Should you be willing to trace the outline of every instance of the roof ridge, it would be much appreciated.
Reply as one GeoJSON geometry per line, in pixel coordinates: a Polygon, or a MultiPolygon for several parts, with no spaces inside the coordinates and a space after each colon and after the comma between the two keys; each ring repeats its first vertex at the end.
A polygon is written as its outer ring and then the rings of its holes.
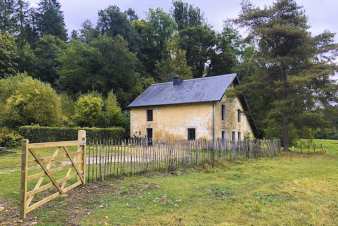
{"type": "MultiPolygon", "coordinates": [[[[198,78],[186,79],[182,81],[185,81],[200,80],[208,79],[217,77],[226,76],[230,76],[235,75],[236,77],[236,73],[230,73],[232,74],[227,74],[212,76],[202,77],[198,78]]],[[[170,83],[172,83],[172,81],[166,81],[168,82],[164,82],[151,84],[151,86],[158,85],[164,85],[170,83]]]]}

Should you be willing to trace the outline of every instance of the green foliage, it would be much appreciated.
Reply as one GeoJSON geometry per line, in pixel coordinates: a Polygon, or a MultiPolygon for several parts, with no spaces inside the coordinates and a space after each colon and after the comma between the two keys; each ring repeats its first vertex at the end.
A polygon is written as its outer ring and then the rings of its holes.
{"type": "Polygon", "coordinates": [[[60,99],[56,92],[52,89],[50,85],[34,79],[24,74],[19,74],[19,75],[0,80],[0,102],[1,106],[0,113],[0,124],[13,128],[18,126],[34,124],[45,125],[58,125],[60,122],[62,113],[60,99]]]}
{"type": "Polygon", "coordinates": [[[4,147],[11,148],[16,147],[20,145],[22,139],[23,139],[20,134],[19,135],[16,131],[8,129],[9,128],[0,128],[0,147],[4,147]]]}
{"type": "Polygon", "coordinates": [[[0,3],[0,32],[9,32],[7,33],[13,34],[18,31],[18,23],[17,8],[18,4],[17,0],[1,0],[0,3]]]}
{"type": "MultiPolygon", "coordinates": [[[[264,137],[283,136],[285,141],[301,137],[337,137],[337,113],[331,104],[338,101],[338,86],[328,78],[337,68],[334,60],[338,53],[334,33],[324,32],[316,36],[311,36],[304,10],[293,0],[279,0],[264,8],[255,7],[248,1],[242,2],[243,10],[236,21],[226,21],[222,32],[217,32],[208,24],[201,9],[183,1],[177,0],[173,1],[170,13],[158,8],[150,9],[144,19],[139,18],[133,9],[123,11],[116,4],[99,11],[96,25],[87,19],[78,31],[73,31],[71,39],[67,41],[67,33],[59,0],[38,0],[38,7],[30,7],[26,0],[0,0],[0,78],[12,76],[19,72],[28,74],[52,85],[58,92],[63,93],[61,100],[64,111],[53,124],[73,126],[81,122],[74,119],[74,106],[73,99],[83,94],[95,91],[101,93],[103,104],[98,119],[85,125],[104,127],[118,125],[127,126],[128,116],[122,112],[133,99],[152,83],[170,80],[174,72],[182,78],[200,77],[205,73],[209,76],[236,72],[240,75],[241,85],[238,89],[238,94],[246,94],[252,116],[264,137]],[[249,36],[243,39],[232,23],[248,28],[249,36]],[[210,61],[209,68],[205,71],[205,63],[210,61]],[[109,95],[113,89],[116,98],[109,95]],[[110,109],[108,102],[114,103],[110,109]]],[[[36,119],[28,119],[19,123],[35,123],[36,119]]],[[[5,107],[0,111],[3,118],[5,107]]]]}
{"type": "Polygon", "coordinates": [[[166,49],[167,57],[158,63],[156,65],[157,72],[159,73],[159,80],[162,81],[167,81],[172,79],[172,73],[177,74],[183,79],[187,79],[192,78],[192,73],[191,69],[188,65],[186,59],[186,52],[178,47],[178,37],[176,36],[168,41],[166,47],[166,49]]]}
{"type": "Polygon", "coordinates": [[[146,71],[153,76],[155,80],[159,80],[155,72],[156,70],[155,65],[166,57],[166,45],[173,35],[177,30],[177,25],[172,17],[161,9],[157,8],[158,9],[150,9],[146,20],[139,20],[132,23],[134,28],[137,32],[140,37],[140,41],[138,43],[140,49],[137,55],[144,66],[146,71]]]}
{"type": "Polygon", "coordinates": [[[65,25],[63,13],[61,10],[61,6],[58,0],[40,0],[38,9],[37,10],[36,21],[37,19],[37,28],[40,35],[40,37],[46,35],[52,35],[57,37],[62,40],[67,40],[67,31],[65,27],[65,25]]]}
{"type": "Polygon", "coordinates": [[[201,77],[203,73],[204,69],[204,63],[208,61],[212,55],[214,51],[214,46],[216,45],[215,36],[215,32],[211,28],[206,25],[200,25],[202,26],[189,27],[179,32],[180,38],[180,48],[186,51],[187,60],[188,64],[192,69],[194,77],[201,77]]]}
{"type": "Polygon", "coordinates": [[[180,0],[177,0],[173,1],[173,8],[172,13],[175,20],[178,26],[178,29],[181,30],[185,29],[189,27],[193,27],[202,25],[204,21],[200,8],[196,7],[193,6],[187,3],[180,0]]]}
{"type": "Polygon", "coordinates": [[[63,50],[66,46],[62,40],[55,36],[50,35],[46,35],[39,39],[39,40],[36,44],[34,51],[36,58],[35,67],[33,72],[33,76],[43,81],[48,82],[54,86],[57,86],[58,80],[59,75],[57,73],[57,69],[59,65],[57,61],[58,56],[63,50]]]}
{"type": "Polygon", "coordinates": [[[108,8],[99,11],[98,16],[97,28],[98,32],[102,35],[106,35],[110,37],[114,37],[118,35],[122,36],[129,44],[130,49],[135,51],[137,47],[138,43],[137,42],[137,34],[132,26],[131,26],[129,18],[127,12],[121,12],[119,7],[114,5],[115,6],[109,6],[108,8]]]}
{"type": "Polygon", "coordinates": [[[64,93],[63,93],[58,96],[60,96],[62,112],[63,112],[62,118],[62,122],[61,124],[65,126],[74,126],[75,124],[72,119],[73,119],[74,114],[75,110],[75,102],[71,97],[64,93]]]}
{"type": "Polygon", "coordinates": [[[37,68],[35,68],[37,60],[34,50],[28,42],[24,42],[26,43],[22,43],[20,48],[18,48],[18,65],[19,71],[23,73],[26,72],[29,74],[34,74],[36,70],[35,69],[37,68]]]}
{"type": "Polygon", "coordinates": [[[89,142],[96,139],[103,138],[120,139],[126,137],[125,129],[120,127],[104,128],[98,128],[90,127],[92,128],[80,127],[53,127],[31,126],[23,126],[18,129],[20,133],[25,139],[29,139],[30,142],[47,142],[56,141],[73,140],[77,140],[78,129],[79,130],[81,129],[86,130],[87,141],[89,142]]]}
{"type": "Polygon", "coordinates": [[[238,56],[241,56],[243,46],[240,34],[233,26],[231,23],[225,23],[222,33],[216,35],[216,48],[210,57],[212,65],[209,74],[214,75],[218,75],[230,73],[233,73],[235,68],[239,63],[238,56]]]}
{"type": "MultiPolygon", "coordinates": [[[[74,118],[73,116],[74,124],[80,126],[88,126],[92,127],[97,126],[106,128],[116,126],[121,126],[127,129],[126,118],[122,112],[116,96],[113,92],[110,92],[105,99],[100,95],[96,93],[91,93],[84,95],[80,96],[78,100],[76,101],[74,109],[68,109],[69,113],[74,112],[74,118]]],[[[65,99],[64,102],[67,106],[71,104],[70,100],[65,99]]]]}
{"type": "Polygon", "coordinates": [[[260,115],[259,122],[265,129],[265,136],[279,136],[283,139],[284,149],[288,148],[290,141],[309,132],[309,128],[317,127],[323,123],[318,106],[327,106],[330,100],[334,99],[338,87],[327,78],[334,73],[335,65],[334,60],[338,52],[337,44],[333,41],[334,34],[327,32],[313,37],[308,30],[309,28],[303,8],[293,0],[279,0],[269,7],[257,8],[248,2],[242,5],[242,12],[236,22],[242,26],[249,28],[250,32],[249,37],[256,48],[252,53],[254,57],[244,58],[245,62],[243,69],[244,74],[248,74],[248,68],[254,68],[250,75],[246,75],[242,92],[251,98],[251,105],[255,105],[256,115],[260,115]]]}
{"type": "Polygon", "coordinates": [[[116,95],[112,92],[110,92],[105,100],[104,107],[104,109],[102,113],[101,118],[99,125],[102,127],[121,126],[123,126],[123,117],[121,109],[117,100],[117,99],[116,95]]]}
{"type": "Polygon", "coordinates": [[[100,36],[96,39],[95,39],[89,44],[82,43],[78,41],[73,41],[59,57],[60,64],[59,71],[61,78],[60,84],[69,94],[75,94],[80,92],[84,93],[97,90],[106,95],[109,91],[114,90],[120,104],[124,107],[128,104],[130,100],[138,94],[139,90],[136,89],[140,80],[136,71],[139,63],[137,57],[132,53],[128,49],[126,41],[120,36],[113,38],[106,36],[100,36]]]}
{"type": "Polygon", "coordinates": [[[94,26],[91,21],[87,20],[83,22],[82,27],[79,32],[80,33],[79,36],[81,41],[88,43],[92,41],[99,36],[99,32],[94,26]]]}
{"type": "Polygon", "coordinates": [[[103,107],[103,100],[101,96],[96,93],[91,93],[86,95],[80,96],[78,100],[76,101],[75,106],[74,113],[75,111],[74,120],[78,126],[87,126],[92,127],[96,125],[102,113],[103,107]]]}
{"type": "Polygon", "coordinates": [[[17,50],[15,42],[15,39],[7,33],[0,33],[0,78],[8,77],[9,76],[14,75],[17,71],[17,50]]]}

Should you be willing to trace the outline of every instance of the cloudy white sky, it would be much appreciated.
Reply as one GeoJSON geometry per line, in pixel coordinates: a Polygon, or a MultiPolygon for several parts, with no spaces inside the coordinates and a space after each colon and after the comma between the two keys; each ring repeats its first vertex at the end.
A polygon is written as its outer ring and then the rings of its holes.
{"type": "MultiPolygon", "coordinates": [[[[101,9],[103,9],[110,5],[118,5],[123,10],[130,8],[134,9],[140,17],[144,17],[148,9],[159,7],[169,11],[171,8],[172,0],[60,0],[64,12],[67,29],[70,31],[74,29],[79,29],[84,21],[88,19],[95,23],[97,18],[97,12],[101,9]]],[[[332,32],[338,33],[338,0],[296,0],[301,5],[303,5],[309,20],[312,34],[318,34],[325,30],[329,30],[332,32]]],[[[185,0],[185,1],[201,8],[208,23],[213,26],[216,30],[220,31],[222,29],[223,21],[230,18],[235,18],[239,13],[241,0],[185,0]]],[[[274,0],[251,0],[255,5],[262,6],[271,4],[274,0]]],[[[35,6],[39,0],[29,0],[31,5],[35,6]]],[[[338,43],[338,34],[336,37],[338,43]]]]}
{"type": "MultiPolygon", "coordinates": [[[[110,5],[116,4],[122,9],[133,8],[137,12],[139,16],[144,17],[148,9],[159,7],[169,11],[171,7],[171,0],[60,0],[65,17],[68,30],[78,29],[80,27],[84,20],[89,19],[94,22],[96,21],[98,11],[105,8],[110,5]]],[[[304,6],[310,22],[312,32],[315,34],[319,33],[326,29],[334,32],[338,32],[338,0],[297,0],[299,4],[304,6]]],[[[224,20],[230,18],[234,18],[240,13],[240,4],[241,0],[187,0],[185,1],[201,8],[209,24],[213,26],[217,30],[221,30],[224,20]]],[[[252,2],[257,5],[262,6],[271,4],[274,0],[253,0],[252,2]]],[[[28,0],[32,5],[36,5],[39,0],[28,0]]]]}

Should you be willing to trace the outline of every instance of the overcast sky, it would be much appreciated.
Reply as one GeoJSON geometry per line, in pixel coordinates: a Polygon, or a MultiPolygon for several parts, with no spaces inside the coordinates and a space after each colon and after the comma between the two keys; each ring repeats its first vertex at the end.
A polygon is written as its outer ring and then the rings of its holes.
{"type": "MultiPolygon", "coordinates": [[[[155,8],[160,7],[167,11],[171,10],[172,0],[60,0],[64,13],[66,25],[69,32],[74,29],[79,29],[84,21],[88,19],[95,23],[97,19],[97,12],[100,10],[105,8],[110,5],[118,5],[123,10],[130,8],[134,9],[140,17],[145,17],[146,13],[149,8],[155,8]]],[[[325,30],[329,30],[332,32],[338,33],[338,0],[296,0],[301,5],[303,5],[311,27],[311,33],[316,34],[320,33],[325,30]]],[[[200,7],[208,23],[214,27],[217,31],[221,31],[225,19],[234,18],[239,14],[241,0],[185,0],[195,6],[200,7]]],[[[271,4],[274,0],[251,0],[255,5],[262,6],[271,4]]],[[[39,0],[29,0],[32,6],[35,6],[39,0]]],[[[335,37],[338,43],[338,36],[335,37]]]]}
{"type": "MultiPolygon", "coordinates": [[[[80,28],[80,27],[84,20],[89,19],[94,22],[96,21],[98,11],[107,7],[107,6],[116,4],[123,10],[129,8],[133,8],[140,17],[144,17],[148,9],[159,7],[169,11],[172,4],[172,0],[60,0],[65,17],[66,24],[69,31],[80,28]]],[[[329,30],[333,32],[338,32],[338,0],[297,0],[298,3],[304,7],[308,16],[311,27],[311,30],[315,35],[325,30],[329,30]]],[[[217,31],[221,30],[224,19],[234,18],[240,13],[240,4],[241,0],[185,0],[188,2],[196,6],[200,7],[209,24],[213,26],[217,31]]],[[[253,0],[252,2],[257,5],[262,6],[271,4],[274,0],[253,0]]],[[[38,0],[29,0],[33,6],[37,4],[38,0]]],[[[335,38],[338,42],[338,37],[335,38]]]]}

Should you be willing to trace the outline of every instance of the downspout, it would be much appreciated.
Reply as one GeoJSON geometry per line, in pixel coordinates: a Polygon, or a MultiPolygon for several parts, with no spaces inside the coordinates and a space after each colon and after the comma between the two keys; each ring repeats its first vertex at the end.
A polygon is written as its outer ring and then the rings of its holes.
{"type": "Polygon", "coordinates": [[[213,140],[212,147],[212,167],[214,167],[215,159],[215,104],[213,101],[213,103],[212,107],[213,105],[212,111],[213,109],[212,116],[212,142],[213,140]]]}
{"type": "Polygon", "coordinates": [[[212,108],[213,106],[212,111],[212,137],[213,145],[214,147],[215,141],[215,103],[213,103],[212,108]]]}

